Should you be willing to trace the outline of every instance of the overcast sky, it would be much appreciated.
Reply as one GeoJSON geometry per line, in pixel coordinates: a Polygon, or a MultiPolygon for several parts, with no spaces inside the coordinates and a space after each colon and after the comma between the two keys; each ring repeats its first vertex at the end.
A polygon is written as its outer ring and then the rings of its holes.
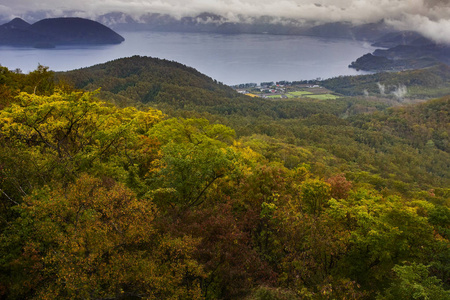
{"type": "Polygon", "coordinates": [[[137,17],[146,13],[167,13],[178,17],[185,16],[192,16],[202,12],[209,12],[223,15],[231,19],[238,15],[259,16],[263,15],[329,22],[340,21],[351,21],[357,23],[375,22],[381,19],[387,20],[398,28],[417,31],[439,42],[450,43],[450,0],[278,0],[141,0],[6,0],[0,0],[0,14],[11,17],[21,16],[29,11],[48,10],[53,12],[48,17],[64,16],[63,11],[78,11],[78,16],[92,18],[96,16],[110,12],[123,12],[137,17]]]}

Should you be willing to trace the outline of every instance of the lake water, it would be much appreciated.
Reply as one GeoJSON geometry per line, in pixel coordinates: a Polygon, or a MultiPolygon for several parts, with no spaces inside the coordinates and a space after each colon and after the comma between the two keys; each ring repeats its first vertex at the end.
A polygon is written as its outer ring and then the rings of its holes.
{"type": "Polygon", "coordinates": [[[363,73],[347,67],[351,62],[366,53],[372,52],[376,49],[364,42],[335,39],[326,39],[298,36],[252,35],[248,34],[238,35],[231,35],[196,33],[123,32],[119,32],[127,39],[122,44],[103,46],[70,47],[66,46],[52,49],[17,48],[0,46],[0,65],[13,69],[19,68],[24,72],[35,70],[39,63],[55,71],[64,71],[86,67],[123,57],[138,55],[156,57],[176,61],[195,68],[199,71],[217,80],[230,85],[241,83],[288,80],[288,81],[335,77],[341,75],[357,75],[363,73]]]}

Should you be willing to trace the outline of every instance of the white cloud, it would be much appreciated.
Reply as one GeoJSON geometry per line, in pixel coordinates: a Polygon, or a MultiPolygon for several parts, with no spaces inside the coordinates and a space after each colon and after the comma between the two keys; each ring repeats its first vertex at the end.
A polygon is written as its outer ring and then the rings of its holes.
{"type": "Polygon", "coordinates": [[[424,36],[433,40],[439,43],[450,44],[450,19],[441,19],[433,20],[426,16],[416,15],[405,15],[402,19],[398,20],[389,20],[388,23],[397,28],[401,30],[411,30],[413,27],[415,31],[420,33],[424,36]]]}
{"type": "Polygon", "coordinates": [[[5,4],[0,5],[0,14],[19,15],[31,11],[52,10],[52,16],[62,16],[64,11],[76,11],[76,15],[84,17],[93,17],[110,12],[122,12],[132,15],[136,18],[147,13],[157,13],[170,14],[176,17],[193,16],[202,12],[209,12],[223,15],[231,20],[236,20],[243,15],[251,17],[268,16],[290,18],[301,20],[312,20],[322,22],[351,21],[355,23],[362,23],[375,22],[381,19],[389,19],[391,23],[399,28],[405,28],[411,30],[416,30],[439,41],[448,42],[450,15],[450,5],[448,0],[278,0],[184,0],[100,0],[96,1],[88,0],[43,0],[39,1],[25,0],[4,0],[5,4]]]}

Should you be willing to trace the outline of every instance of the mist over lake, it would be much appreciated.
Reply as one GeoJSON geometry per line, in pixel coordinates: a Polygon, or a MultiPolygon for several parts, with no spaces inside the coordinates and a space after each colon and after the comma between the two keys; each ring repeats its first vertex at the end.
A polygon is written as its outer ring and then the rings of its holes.
{"type": "Polygon", "coordinates": [[[364,42],[338,39],[326,39],[300,36],[260,35],[249,34],[231,35],[196,33],[125,32],[119,32],[126,40],[120,45],[96,46],[62,46],[52,49],[17,48],[13,47],[0,47],[0,65],[13,69],[19,68],[24,72],[32,71],[40,64],[46,66],[55,71],[64,71],[86,67],[116,59],[136,55],[148,56],[171,60],[190,66],[220,82],[231,85],[240,83],[287,80],[291,81],[321,78],[328,78],[343,75],[354,75],[365,74],[347,67],[350,63],[362,55],[374,51],[373,47],[364,42]]]}

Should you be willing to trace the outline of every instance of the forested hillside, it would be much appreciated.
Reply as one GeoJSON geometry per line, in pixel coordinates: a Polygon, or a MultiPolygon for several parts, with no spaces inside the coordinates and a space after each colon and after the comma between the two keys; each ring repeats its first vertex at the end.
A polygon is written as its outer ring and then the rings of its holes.
{"type": "Polygon", "coordinates": [[[411,105],[391,107],[391,99],[343,98],[332,100],[299,99],[274,101],[244,97],[192,69],[175,63],[148,58],[134,57],[63,74],[55,74],[44,67],[26,75],[0,68],[0,297],[6,299],[401,299],[450,299],[450,242],[450,189],[449,116],[450,96],[411,105]]]}
{"type": "Polygon", "coordinates": [[[378,73],[361,76],[342,76],[325,80],[321,84],[330,89],[348,96],[363,95],[367,93],[370,95],[382,96],[381,97],[390,95],[394,98],[396,91],[403,87],[405,91],[401,97],[416,98],[422,99],[424,98],[441,97],[450,94],[450,66],[443,64],[432,67],[408,71],[396,72],[390,72],[378,73]]]}
{"type": "Polygon", "coordinates": [[[216,82],[192,68],[171,61],[137,56],[121,59],[110,62],[57,75],[78,88],[89,90],[95,90],[101,87],[102,97],[119,105],[127,105],[139,103],[164,103],[182,108],[185,105],[194,104],[204,106],[216,105],[230,102],[237,94],[229,87],[216,82]]]}
{"type": "MultiPolygon", "coordinates": [[[[186,66],[174,62],[137,56],[84,69],[58,74],[58,78],[83,89],[94,90],[101,88],[100,97],[105,100],[140,107],[146,104],[160,109],[171,116],[207,118],[210,122],[224,124],[233,128],[241,142],[265,155],[268,159],[277,161],[289,168],[294,168],[302,164],[307,164],[323,176],[342,171],[353,178],[373,183],[380,189],[388,186],[402,192],[435,187],[448,187],[450,183],[450,156],[448,150],[448,97],[406,109],[432,112],[437,115],[422,119],[417,111],[409,117],[402,113],[403,108],[388,108],[394,101],[389,98],[341,98],[333,100],[292,99],[276,101],[240,95],[227,86],[217,84],[211,79],[186,66]],[[153,92],[153,86],[159,86],[158,92],[153,92]],[[152,99],[147,98],[150,92],[152,99]]],[[[435,72],[431,70],[400,73],[396,78],[394,74],[369,75],[381,78],[374,80],[367,76],[337,78],[335,82],[351,80],[362,85],[366,82],[375,85],[379,79],[390,80],[396,85],[412,82],[421,87],[428,87],[431,83],[445,85],[450,83],[446,67],[442,67],[435,72]]],[[[339,83],[338,87],[345,87],[347,83],[339,83]]]]}

